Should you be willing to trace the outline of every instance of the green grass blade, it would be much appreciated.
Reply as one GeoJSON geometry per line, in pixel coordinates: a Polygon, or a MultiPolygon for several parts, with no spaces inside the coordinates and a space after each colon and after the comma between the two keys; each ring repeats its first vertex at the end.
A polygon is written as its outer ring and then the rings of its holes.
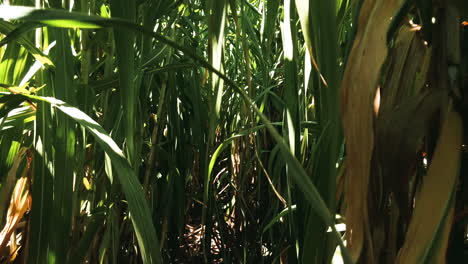
{"type": "Polygon", "coordinates": [[[267,6],[266,11],[266,17],[264,27],[264,35],[263,33],[264,38],[266,38],[268,42],[271,42],[274,31],[276,27],[275,25],[276,25],[278,14],[279,12],[280,0],[269,0],[267,1],[266,2],[267,6]]]}
{"type": "MultiPolygon", "coordinates": [[[[49,248],[49,258],[52,256],[57,263],[61,263],[66,262],[70,242],[71,224],[73,216],[72,192],[74,188],[73,177],[75,169],[75,161],[77,154],[75,150],[76,140],[75,123],[60,112],[54,118],[54,123],[55,137],[52,137],[52,143],[54,150],[53,208],[52,219],[50,223],[56,231],[50,237],[52,242],[49,248]]],[[[73,103],[76,101],[75,94],[75,87],[73,83],[73,66],[70,62],[74,61],[69,45],[70,41],[68,35],[68,31],[64,29],[53,29],[50,33],[50,37],[56,39],[56,47],[52,50],[51,55],[56,63],[54,78],[47,89],[53,89],[53,92],[57,98],[73,103]]]]}
{"type": "MultiPolygon", "coordinates": [[[[298,74],[297,67],[297,55],[298,51],[295,24],[294,2],[288,0],[284,0],[284,20],[281,26],[281,31],[283,46],[283,60],[284,64],[283,68],[284,74],[284,92],[283,99],[285,103],[283,113],[283,129],[282,133],[289,147],[291,155],[298,157],[300,129],[299,112],[299,99],[298,82],[297,78],[298,74]]],[[[287,162],[286,171],[287,183],[286,187],[287,191],[287,197],[288,208],[292,209],[292,178],[290,164],[287,162]]],[[[293,214],[288,214],[289,220],[289,228],[292,236],[298,238],[297,234],[298,228],[294,225],[295,219],[293,214]]],[[[298,254],[297,250],[295,253],[298,254]]]]}
{"type": "MultiPolygon", "coordinates": [[[[221,72],[223,71],[223,57],[225,36],[225,28],[228,4],[228,0],[211,0],[207,2],[208,6],[207,11],[210,15],[208,16],[209,64],[215,69],[221,72]]],[[[224,88],[224,80],[214,73],[211,73],[210,85],[212,95],[209,104],[210,110],[209,123],[208,146],[206,154],[205,152],[206,161],[204,162],[208,163],[210,153],[210,149],[214,143],[216,129],[218,125],[218,121],[220,117],[220,112],[224,88]]],[[[202,222],[205,227],[203,249],[205,261],[210,261],[208,256],[210,251],[212,226],[210,207],[203,207],[202,218],[202,222]]],[[[209,201],[211,189],[211,179],[209,174],[207,173],[205,177],[204,186],[204,195],[203,200],[205,204],[209,204],[209,201]]]]}
{"type": "Polygon", "coordinates": [[[38,61],[47,66],[54,66],[53,63],[48,56],[44,54],[41,50],[34,46],[34,45],[30,40],[23,36],[23,32],[24,33],[37,27],[37,25],[31,24],[26,24],[16,27],[12,24],[6,21],[0,21],[0,33],[7,35],[5,38],[0,41],[0,47],[12,41],[16,40],[20,45],[24,46],[29,53],[38,61]]]}
{"type": "MultiPolygon", "coordinates": [[[[136,169],[139,163],[139,158],[137,152],[138,149],[136,139],[140,137],[137,122],[137,108],[139,91],[134,82],[135,74],[134,70],[135,66],[134,64],[135,50],[133,46],[135,37],[134,32],[114,27],[114,34],[116,50],[116,55],[119,74],[120,93],[124,116],[124,126],[126,143],[127,157],[131,165],[136,169]]],[[[119,0],[113,0],[111,3],[111,8],[112,16],[121,18],[129,21],[130,22],[135,20],[135,1],[119,0]]]]}
{"type": "MultiPolygon", "coordinates": [[[[335,211],[336,177],[337,172],[336,165],[340,155],[339,150],[343,141],[338,110],[339,100],[338,91],[341,78],[339,74],[337,38],[336,1],[295,0],[307,49],[315,69],[314,74],[321,80],[317,83],[315,99],[317,106],[318,119],[322,129],[320,136],[321,140],[317,143],[313,169],[315,175],[314,182],[331,212],[335,211]],[[315,50],[317,54],[312,51],[315,50]]],[[[317,218],[314,212],[309,212],[307,217],[303,261],[307,262],[318,258],[323,262],[327,262],[329,257],[325,255],[327,243],[324,242],[327,223],[317,218]],[[316,253],[307,249],[307,248],[315,249],[316,253]]],[[[303,85],[308,86],[308,82],[303,85]]]]}

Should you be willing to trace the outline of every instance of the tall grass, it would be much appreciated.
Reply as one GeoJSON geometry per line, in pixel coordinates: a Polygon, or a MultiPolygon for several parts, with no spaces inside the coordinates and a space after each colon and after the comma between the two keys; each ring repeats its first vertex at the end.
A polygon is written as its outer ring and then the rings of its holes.
{"type": "MultiPolygon", "coordinates": [[[[362,250],[373,250],[375,234],[366,229],[354,229],[362,223],[372,224],[377,218],[361,219],[359,204],[372,213],[373,203],[367,204],[367,194],[372,195],[380,189],[366,186],[367,179],[355,182],[359,187],[352,188],[356,163],[345,164],[346,153],[356,153],[359,141],[348,137],[353,129],[348,114],[339,115],[354,98],[346,97],[349,83],[357,84],[354,71],[367,67],[365,62],[350,65],[356,58],[355,40],[370,46],[375,35],[385,51],[388,22],[367,35],[371,40],[361,40],[365,13],[373,9],[361,1],[249,0],[89,0],[75,1],[11,0],[2,2],[13,6],[0,6],[0,87],[0,199],[2,235],[0,242],[0,262],[17,260],[32,263],[329,263],[342,258],[345,263],[376,260],[362,250]],[[343,230],[336,230],[336,225],[349,221],[346,239],[352,254],[344,246],[343,230]],[[344,94],[340,105],[340,89],[344,77],[344,94]],[[342,119],[348,144],[345,152],[342,119]],[[350,230],[358,234],[357,239],[350,236],[350,230]]],[[[388,55],[379,52],[380,60],[374,65],[376,74],[370,80],[380,80],[380,69],[388,55]]],[[[388,15],[401,11],[402,2],[396,1],[388,15]]],[[[449,129],[459,129],[458,118],[451,118],[449,129]]],[[[434,223],[444,223],[446,209],[434,223]]],[[[413,250],[400,241],[403,253],[413,250]]],[[[444,240],[428,247],[444,248],[444,240]]],[[[459,164],[450,164],[454,174],[459,164]]],[[[374,89],[378,86],[374,81],[367,88],[374,89]]],[[[362,96],[364,88],[351,96],[362,96]]],[[[460,142],[453,141],[451,146],[456,149],[460,142]]],[[[372,122],[360,128],[372,128],[372,122]]],[[[446,185],[446,195],[453,185],[446,185]]],[[[389,80],[392,74],[382,74],[389,80]]]]}

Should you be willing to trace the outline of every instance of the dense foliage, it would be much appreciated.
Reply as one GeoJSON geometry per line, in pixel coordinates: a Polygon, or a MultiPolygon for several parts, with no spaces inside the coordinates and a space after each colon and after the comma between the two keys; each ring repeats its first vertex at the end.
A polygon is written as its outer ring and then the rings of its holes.
{"type": "Polygon", "coordinates": [[[467,65],[466,30],[461,24],[463,8],[459,1],[341,0],[62,0],[0,0],[0,69],[0,261],[38,263],[340,263],[416,263],[430,259],[445,261],[447,246],[451,242],[450,258],[464,255],[466,184],[462,155],[463,123],[459,113],[468,108],[463,100],[467,65]]]}

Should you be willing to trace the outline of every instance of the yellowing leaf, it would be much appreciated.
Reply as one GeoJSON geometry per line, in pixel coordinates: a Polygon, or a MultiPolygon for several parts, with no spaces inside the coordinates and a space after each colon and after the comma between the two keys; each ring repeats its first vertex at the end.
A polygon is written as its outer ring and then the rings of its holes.
{"type": "Polygon", "coordinates": [[[88,191],[92,190],[92,187],[90,183],[86,177],[83,177],[83,184],[88,191]]]}

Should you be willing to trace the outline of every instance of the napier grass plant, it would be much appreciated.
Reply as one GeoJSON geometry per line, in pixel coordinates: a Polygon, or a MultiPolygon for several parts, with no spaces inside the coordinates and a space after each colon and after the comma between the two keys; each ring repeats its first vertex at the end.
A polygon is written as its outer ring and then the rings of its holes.
{"type": "Polygon", "coordinates": [[[467,155],[464,149],[468,86],[467,9],[464,0],[436,1],[399,0],[0,0],[0,239],[0,263],[462,263],[466,254],[467,202],[467,155]]]}

